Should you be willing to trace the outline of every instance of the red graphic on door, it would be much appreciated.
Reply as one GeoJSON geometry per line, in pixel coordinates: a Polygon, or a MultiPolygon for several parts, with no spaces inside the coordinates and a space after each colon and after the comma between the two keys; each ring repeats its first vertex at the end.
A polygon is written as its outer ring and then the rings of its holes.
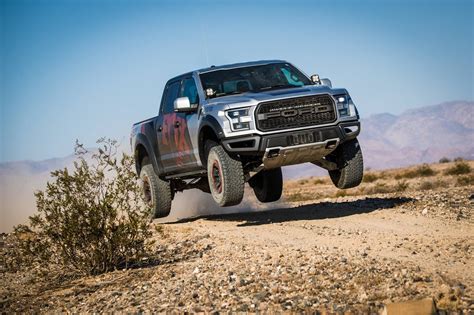
{"type": "Polygon", "coordinates": [[[169,147],[171,152],[169,153],[176,153],[176,161],[177,165],[183,165],[186,154],[190,149],[190,145],[187,139],[187,126],[186,119],[182,117],[175,113],[165,114],[163,118],[162,144],[169,147]],[[176,148],[176,152],[172,151],[176,148]]]}

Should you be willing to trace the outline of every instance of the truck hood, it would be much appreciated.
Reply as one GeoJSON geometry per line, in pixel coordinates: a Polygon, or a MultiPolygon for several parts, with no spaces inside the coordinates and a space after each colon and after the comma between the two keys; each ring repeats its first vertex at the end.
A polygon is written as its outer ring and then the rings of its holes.
{"type": "Polygon", "coordinates": [[[263,101],[269,101],[290,98],[306,96],[325,93],[333,95],[348,94],[347,89],[331,88],[324,86],[306,86],[299,88],[294,88],[273,90],[255,93],[251,92],[235,95],[231,95],[208,100],[207,106],[226,106],[230,108],[255,105],[263,101]]]}

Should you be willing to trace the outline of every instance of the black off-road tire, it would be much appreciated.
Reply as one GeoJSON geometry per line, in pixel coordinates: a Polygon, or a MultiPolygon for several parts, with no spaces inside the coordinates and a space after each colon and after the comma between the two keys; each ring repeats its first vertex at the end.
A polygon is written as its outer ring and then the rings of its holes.
{"type": "Polygon", "coordinates": [[[342,144],[331,154],[331,158],[338,164],[338,170],[329,171],[330,177],[335,186],[341,189],[346,189],[356,187],[361,183],[363,176],[363,157],[360,145],[357,139],[353,139],[342,144]]]}
{"type": "Polygon", "coordinates": [[[206,143],[206,148],[208,148],[207,161],[207,166],[208,180],[211,194],[216,203],[223,207],[237,205],[242,201],[244,193],[244,174],[242,164],[239,160],[233,158],[219,145],[213,142],[206,143]]]}
{"type": "Polygon", "coordinates": [[[171,209],[172,197],[171,190],[169,181],[161,180],[155,172],[151,164],[147,164],[142,167],[140,172],[140,176],[142,188],[145,200],[148,204],[151,209],[150,215],[151,219],[165,217],[169,215],[171,209]]]}
{"type": "Polygon", "coordinates": [[[283,180],[281,168],[274,168],[276,169],[264,170],[261,171],[255,175],[250,179],[249,184],[253,189],[256,196],[259,201],[265,203],[269,202],[273,202],[279,200],[282,194],[283,186],[283,180]]]}

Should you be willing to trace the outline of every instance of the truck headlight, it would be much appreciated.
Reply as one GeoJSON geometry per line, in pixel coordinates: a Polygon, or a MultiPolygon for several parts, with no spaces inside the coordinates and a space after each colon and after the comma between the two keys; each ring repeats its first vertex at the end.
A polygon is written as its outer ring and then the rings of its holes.
{"type": "Polygon", "coordinates": [[[237,131],[250,129],[250,126],[251,116],[249,116],[249,108],[243,108],[245,109],[228,110],[227,112],[227,116],[231,122],[232,130],[237,131]]]}
{"type": "Polygon", "coordinates": [[[339,115],[342,117],[349,117],[356,116],[357,112],[356,108],[349,95],[337,95],[339,96],[335,96],[338,112],[339,110],[339,115]]]}

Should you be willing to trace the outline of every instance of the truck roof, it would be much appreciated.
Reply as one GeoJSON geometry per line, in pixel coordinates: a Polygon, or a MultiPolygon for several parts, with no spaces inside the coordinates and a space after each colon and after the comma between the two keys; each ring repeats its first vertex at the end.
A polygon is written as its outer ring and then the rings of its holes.
{"type": "Polygon", "coordinates": [[[288,61],[280,60],[262,60],[258,61],[254,61],[238,63],[222,65],[218,66],[212,66],[193,71],[178,75],[168,80],[168,82],[174,81],[181,78],[186,76],[190,76],[193,72],[197,72],[199,74],[218,70],[229,69],[251,66],[268,64],[275,63],[279,63],[286,62],[288,61]]]}
{"type": "Polygon", "coordinates": [[[279,63],[288,62],[284,60],[261,60],[259,61],[254,61],[238,63],[224,65],[216,66],[212,66],[192,71],[182,74],[176,76],[168,80],[167,83],[180,79],[184,77],[191,76],[193,72],[197,72],[199,74],[215,71],[220,70],[229,69],[252,66],[270,64],[275,63],[279,63]]]}
{"type": "Polygon", "coordinates": [[[195,72],[202,73],[219,70],[236,68],[243,67],[261,65],[274,63],[278,63],[287,62],[283,60],[261,60],[259,61],[254,61],[238,63],[223,65],[217,66],[213,66],[197,70],[195,72]]]}

